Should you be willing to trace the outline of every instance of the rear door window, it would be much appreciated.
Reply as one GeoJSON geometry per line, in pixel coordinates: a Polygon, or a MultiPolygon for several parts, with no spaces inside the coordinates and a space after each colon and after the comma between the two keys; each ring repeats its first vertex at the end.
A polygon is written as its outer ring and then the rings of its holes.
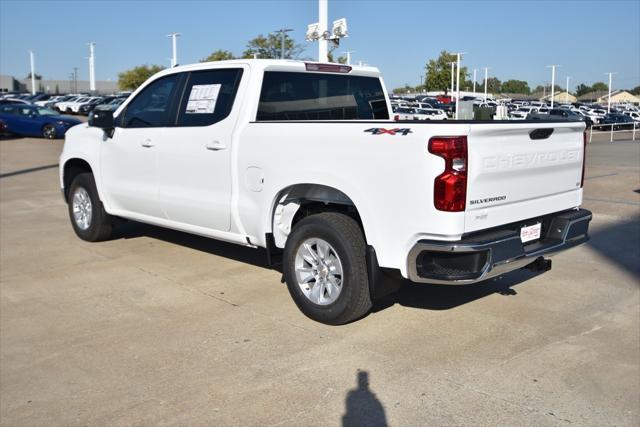
{"type": "Polygon", "coordinates": [[[177,126],[207,126],[218,122],[224,119],[230,114],[242,75],[242,68],[232,68],[228,69],[219,69],[191,72],[187,81],[178,110],[177,126]]]}
{"type": "Polygon", "coordinates": [[[256,121],[331,120],[356,120],[389,119],[386,101],[380,80],[374,77],[296,72],[265,72],[262,87],[256,121]]]}

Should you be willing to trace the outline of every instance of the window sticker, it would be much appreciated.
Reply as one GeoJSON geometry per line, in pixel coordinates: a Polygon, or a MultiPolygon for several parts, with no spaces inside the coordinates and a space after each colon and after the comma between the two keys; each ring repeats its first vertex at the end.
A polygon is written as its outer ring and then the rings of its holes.
{"type": "Polygon", "coordinates": [[[213,113],[221,86],[221,84],[210,84],[206,85],[193,85],[189,97],[186,108],[186,114],[209,114],[213,113]]]}

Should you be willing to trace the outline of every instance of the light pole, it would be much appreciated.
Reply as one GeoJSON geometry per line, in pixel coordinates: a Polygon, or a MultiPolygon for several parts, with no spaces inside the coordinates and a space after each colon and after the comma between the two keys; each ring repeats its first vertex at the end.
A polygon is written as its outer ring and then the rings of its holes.
{"type": "Polygon", "coordinates": [[[78,93],[77,77],[78,73],[78,67],[74,67],[73,70],[74,88],[74,92],[77,93],[78,93]]]}
{"type": "Polygon", "coordinates": [[[556,67],[560,67],[560,65],[555,64],[553,65],[548,65],[547,67],[552,69],[551,91],[551,108],[555,107],[554,106],[555,86],[555,71],[556,67]]]}
{"type": "Polygon", "coordinates": [[[615,72],[609,72],[604,74],[608,74],[609,78],[608,87],[608,100],[607,113],[610,113],[611,100],[612,84],[612,75],[614,74],[618,74],[615,72]]]}
{"type": "Polygon", "coordinates": [[[450,63],[451,67],[451,78],[450,95],[451,99],[453,99],[454,85],[454,67],[456,63],[457,62],[452,62],[450,63]]]}
{"type": "Polygon", "coordinates": [[[172,33],[166,36],[172,38],[172,49],[171,68],[175,67],[178,63],[177,48],[177,37],[181,35],[180,33],[172,33]]]}
{"type": "Polygon", "coordinates": [[[285,52],[286,32],[290,32],[294,30],[292,29],[281,29],[276,31],[276,32],[281,34],[281,59],[285,59],[285,52]]]}
{"type": "Polygon", "coordinates": [[[346,51],[342,53],[345,53],[347,56],[347,65],[351,65],[351,54],[355,52],[356,51],[346,51]]]}
{"type": "Polygon", "coordinates": [[[319,58],[319,62],[328,62],[328,41],[325,36],[328,31],[327,24],[328,26],[328,0],[319,0],[319,22],[318,20],[319,25],[318,30],[320,37],[318,41],[319,47],[319,58]]]}
{"type": "Polygon", "coordinates": [[[476,75],[477,69],[473,69],[473,91],[475,97],[476,87],[476,75]]]}
{"type": "Polygon", "coordinates": [[[89,77],[90,91],[93,92],[96,90],[95,77],[95,64],[94,49],[96,44],[97,43],[93,42],[88,43],[88,44],[90,52],[89,59],[89,77]]]}
{"type": "Polygon", "coordinates": [[[569,87],[569,82],[571,77],[569,76],[567,76],[566,79],[566,88],[565,103],[568,103],[569,87]]]}
{"type": "Polygon", "coordinates": [[[488,101],[487,100],[488,90],[487,86],[488,84],[488,71],[489,67],[484,67],[485,72],[484,87],[484,102],[488,101]]]}
{"type": "Polygon", "coordinates": [[[33,50],[29,50],[30,58],[31,79],[31,89],[32,95],[36,95],[35,78],[35,65],[34,52],[33,50]]]}
{"type": "Polygon", "coordinates": [[[458,119],[459,111],[460,89],[460,67],[461,55],[465,52],[458,52],[460,53],[456,53],[457,59],[457,69],[456,90],[456,98],[455,117],[456,121],[458,119]]]}

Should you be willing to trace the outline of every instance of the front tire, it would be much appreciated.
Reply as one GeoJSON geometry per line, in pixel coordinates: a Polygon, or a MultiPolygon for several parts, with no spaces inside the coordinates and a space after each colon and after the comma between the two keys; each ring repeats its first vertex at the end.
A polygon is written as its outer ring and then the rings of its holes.
{"type": "Polygon", "coordinates": [[[372,306],[370,295],[365,255],[366,246],[363,234],[357,222],[346,215],[330,212],[307,216],[297,224],[288,238],[284,252],[284,275],[290,293],[295,303],[306,316],[321,323],[336,325],[348,323],[364,316],[372,306]]]}
{"type": "Polygon", "coordinates": [[[78,237],[85,241],[94,242],[107,240],[111,237],[113,225],[113,217],[106,213],[98,195],[94,179],[92,173],[83,173],[76,176],[73,180],[69,189],[68,202],[68,206],[69,216],[74,230],[78,237]]]}

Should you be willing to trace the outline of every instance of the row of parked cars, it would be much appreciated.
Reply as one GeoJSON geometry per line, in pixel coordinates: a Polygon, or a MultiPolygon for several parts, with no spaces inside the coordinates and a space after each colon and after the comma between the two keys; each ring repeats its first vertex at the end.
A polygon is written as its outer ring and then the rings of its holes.
{"type": "Polygon", "coordinates": [[[69,128],[82,122],[68,114],[91,115],[95,111],[115,111],[124,101],[128,97],[128,92],[105,96],[92,96],[84,94],[53,95],[45,94],[10,94],[0,97],[0,134],[13,134],[23,136],[39,136],[49,139],[62,138],[69,128]]]}
{"type": "Polygon", "coordinates": [[[408,99],[404,98],[392,97],[390,100],[394,116],[394,120],[448,120],[455,108],[455,103],[451,103],[450,99],[440,99],[432,97],[422,97],[414,99],[408,99]]]}

